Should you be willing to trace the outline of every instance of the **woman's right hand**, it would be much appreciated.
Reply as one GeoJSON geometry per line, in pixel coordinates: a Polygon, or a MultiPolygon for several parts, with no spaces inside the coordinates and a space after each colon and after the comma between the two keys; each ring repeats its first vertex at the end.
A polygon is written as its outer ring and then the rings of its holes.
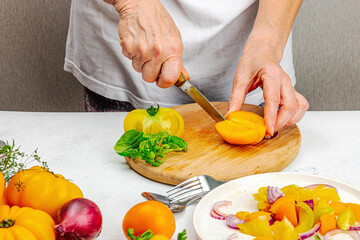
{"type": "Polygon", "coordinates": [[[118,28],[119,32],[120,42],[123,54],[132,61],[132,66],[137,72],[142,73],[142,79],[149,83],[156,82],[159,87],[164,88],[170,87],[176,82],[181,72],[188,79],[188,74],[184,67],[182,62],[183,46],[180,33],[172,18],[165,8],[159,0],[105,0],[105,2],[113,5],[120,15],[120,19],[118,28]]]}

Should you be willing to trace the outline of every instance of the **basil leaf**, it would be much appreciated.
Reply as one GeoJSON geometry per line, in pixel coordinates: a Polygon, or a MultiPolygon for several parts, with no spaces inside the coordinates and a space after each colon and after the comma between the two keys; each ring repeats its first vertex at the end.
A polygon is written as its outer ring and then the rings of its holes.
{"type": "Polygon", "coordinates": [[[139,139],[143,136],[143,132],[139,131],[135,129],[131,129],[131,130],[126,131],[120,138],[117,142],[114,147],[114,149],[117,153],[121,153],[130,148],[137,146],[139,143],[139,139]]]}
{"type": "Polygon", "coordinates": [[[181,150],[178,150],[181,151],[185,151],[186,153],[187,149],[187,144],[182,138],[175,136],[171,136],[170,141],[171,144],[173,144],[172,148],[174,149],[177,148],[173,145],[177,145],[181,150]]]}
{"type": "Polygon", "coordinates": [[[179,137],[169,135],[169,133],[165,131],[154,134],[150,133],[144,133],[134,129],[125,132],[116,144],[114,148],[119,155],[124,156],[129,156],[134,159],[139,158],[143,159],[145,162],[150,164],[154,166],[158,166],[162,164],[165,160],[166,155],[170,152],[175,151],[187,151],[187,145],[185,141],[179,137]]]}

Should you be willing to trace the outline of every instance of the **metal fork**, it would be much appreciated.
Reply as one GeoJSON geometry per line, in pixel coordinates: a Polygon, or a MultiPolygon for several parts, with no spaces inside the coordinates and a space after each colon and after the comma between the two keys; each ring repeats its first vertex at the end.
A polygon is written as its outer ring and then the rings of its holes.
{"type": "Polygon", "coordinates": [[[213,189],[226,182],[224,181],[218,181],[211,177],[207,175],[201,175],[189,179],[174,187],[166,192],[168,198],[172,199],[171,203],[172,202],[179,201],[184,201],[189,198],[193,196],[198,194],[203,193],[202,196],[209,192],[213,189]]]}
{"type": "Polygon", "coordinates": [[[186,206],[196,202],[197,201],[201,199],[203,195],[201,194],[194,195],[184,201],[171,201],[173,200],[164,195],[148,192],[143,192],[141,195],[145,198],[149,200],[153,200],[158,201],[163,203],[174,213],[180,212],[184,210],[186,206]]]}

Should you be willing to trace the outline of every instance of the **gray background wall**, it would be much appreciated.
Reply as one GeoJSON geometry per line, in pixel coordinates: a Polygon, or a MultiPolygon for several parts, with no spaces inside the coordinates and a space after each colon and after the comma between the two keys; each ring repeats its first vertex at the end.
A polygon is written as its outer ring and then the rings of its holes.
{"type": "MultiPolygon", "coordinates": [[[[81,86],[72,75],[63,71],[64,54],[69,14],[70,0],[54,1],[32,0],[33,1],[21,0],[13,1],[5,0],[0,2],[0,110],[31,111],[83,111],[83,91],[81,86]]],[[[293,45],[295,66],[297,79],[296,89],[306,97],[310,104],[310,110],[360,110],[360,96],[358,92],[360,83],[360,15],[358,11],[360,4],[359,0],[342,1],[334,0],[304,0],[303,4],[294,26],[293,35],[294,41],[293,45]]]]}

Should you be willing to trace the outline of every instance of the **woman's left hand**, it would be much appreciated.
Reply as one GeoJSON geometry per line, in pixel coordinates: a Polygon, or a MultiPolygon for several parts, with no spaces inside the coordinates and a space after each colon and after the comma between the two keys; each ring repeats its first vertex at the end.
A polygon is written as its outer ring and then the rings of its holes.
{"type": "Polygon", "coordinates": [[[241,109],[245,100],[246,94],[254,90],[258,87],[262,88],[265,102],[264,113],[264,118],[268,136],[272,135],[282,128],[296,123],[302,119],[309,106],[309,104],[305,97],[298,93],[291,84],[291,79],[284,71],[280,65],[280,62],[282,54],[277,53],[272,47],[267,45],[262,42],[251,42],[246,45],[240,58],[234,78],[231,96],[229,100],[229,107],[226,116],[231,112],[241,109]]]}

